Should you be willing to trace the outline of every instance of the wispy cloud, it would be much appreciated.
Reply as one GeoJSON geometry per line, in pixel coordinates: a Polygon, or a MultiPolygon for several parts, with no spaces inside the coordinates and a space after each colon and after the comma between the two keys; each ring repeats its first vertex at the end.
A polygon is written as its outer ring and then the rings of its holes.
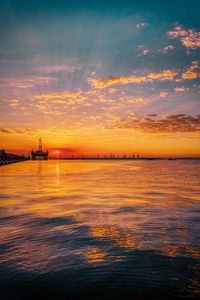
{"type": "Polygon", "coordinates": [[[83,103],[86,98],[84,97],[82,92],[77,92],[63,91],[65,92],[55,93],[48,93],[35,96],[35,99],[45,101],[50,101],[53,103],[64,103],[68,104],[83,103]]]}
{"type": "Polygon", "coordinates": [[[32,88],[36,86],[40,86],[49,84],[54,79],[48,76],[24,76],[22,77],[14,77],[2,78],[0,83],[0,87],[5,88],[17,88],[21,89],[32,88]]]}
{"type": "Polygon", "coordinates": [[[179,38],[183,46],[190,49],[195,49],[199,47],[200,47],[200,32],[199,32],[194,29],[190,29],[186,30],[180,25],[176,26],[175,27],[172,31],[167,32],[167,35],[171,38],[179,38]]]}
{"type": "Polygon", "coordinates": [[[169,46],[166,46],[162,48],[158,49],[158,51],[164,54],[166,54],[172,51],[175,47],[171,45],[167,45],[169,46]]]}
{"type": "Polygon", "coordinates": [[[150,50],[149,49],[145,49],[141,52],[143,53],[138,54],[138,57],[145,56],[147,56],[150,52],[150,50]]]}
{"type": "Polygon", "coordinates": [[[106,80],[96,79],[91,79],[90,77],[89,81],[93,87],[101,89],[101,88],[105,88],[108,86],[115,84],[131,84],[129,83],[138,84],[147,82],[162,81],[169,80],[173,80],[174,78],[178,73],[178,71],[176,70],[171,70],[167,69],[159,72],[153,72],[146,75],[141,76],[133,75],[128,76],[110,77],[106,80]]]}
{"type": "Polygon", "coordinates": [[[109,89],[108,91],[94,90],[84,91],[78,90],[80,91],[66,91],[58,93],[50,93],[40,94],[33,97],[36,101],[34,106],[40,110],[46,109],[47,105],[54,104],[65,104],[64,107],[67,107],[71,105],[75,106],[81,104],[88,107],[94,105],[94,104],[99,106],[102,105],[109,105],[114,106],[118,105],[135,104],[141,105],[150,103],[150,100],[144,97],[138,97],[128,94],[121,92],[117,89],[109,89]]]}
{"type": "Polygon", "coordinates": [[[136,24],[136,28],[138,29],[142,29],[148,26],[149,24],[145,22],[141,22],[141,23],[136,24]]]}
{"type": "Polygon", "coordinates": [[[42,73],[48,74],[62,72],[67,72],[72,73],[76,71],[81,70],[82,66],[80,65],[71,65],[59,64],[55,64],[53,65],[48,65],[37,67],[36,70],[42,73]]]}
{"type": "Polygon", "coordinates": [[[11,99],[13,100],[10,100],[10,106],[13,107],[17,107],[19,105],[19,101],[15,99],[11,99]]]}
{"type": "Polygon", "coordinates": [[[27,134],[25,133],[32,134],[36,133],[39,131],[35,128],[9,128],[5,127],[7,128],[0,128],[0,133],[3,134],[27,134]]]}

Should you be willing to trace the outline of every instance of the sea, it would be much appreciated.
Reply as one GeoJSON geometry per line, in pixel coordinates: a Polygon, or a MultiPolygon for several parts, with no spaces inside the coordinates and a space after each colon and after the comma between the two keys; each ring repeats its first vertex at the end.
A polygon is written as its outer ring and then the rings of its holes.
{"type": "Polygon", "coordinates": [[[200,293],[200,160],[108,160],[58,160],[21,162],[0,167],[0,299],[5,300],[40,299],[107,299],[123,300],[130,299],[199,299],[200,293]]]}

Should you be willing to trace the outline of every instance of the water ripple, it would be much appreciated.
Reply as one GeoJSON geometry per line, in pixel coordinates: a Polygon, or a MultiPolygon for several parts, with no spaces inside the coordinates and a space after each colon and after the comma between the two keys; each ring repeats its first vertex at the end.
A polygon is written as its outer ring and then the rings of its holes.
{"type": "Polygon", "coordinates": [[[79,161],[38,161],[5,166],[1,169],[0,214],[1,233],[0,238],[0,266],[1,276],[0,289],[3,299],[20,299],[34,299],[38,296],[53,299],[81,299],[83,296],[88,299],[142,299],[197,298],[200,293],[200,268],[199,264],[200,254],[199,220],[200,204],[200,165],[193,161],[139,161],[107,161],[103,162],[79,161]]]}

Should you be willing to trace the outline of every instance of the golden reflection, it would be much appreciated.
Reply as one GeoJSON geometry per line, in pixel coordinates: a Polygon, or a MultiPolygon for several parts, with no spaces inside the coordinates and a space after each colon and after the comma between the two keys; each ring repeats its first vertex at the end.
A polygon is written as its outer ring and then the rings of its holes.
{"type": "Polygon", "coordinates": [[[43,162],[39,160],[38,161],[38,174],[41,175],[42,175],[42,164],[43,162]]]}
{"type": "Polygon", "coordinates": [[[59,162],[56,162],[56,174],[59,175],[60,173],[60,167],[59,162]]]}
{"type": "Polygon", "coordinates": [[[56,172],[55,170],[56,176],[56,185],[60,185],[60,176],[59,178],[60,172],[60,166],[58,162],[56,164],[56,172]]]}
{"type": "MultiPolygon", "coordinates": [[[[170,164],[168,161],[154,162],[136,161],[132,162],[108,161],[50,161],[46,162],[36,161],[1,167],[1,181],[2,185],[0,207],[4,210],[5,223],[1,232],[0,243],[15,241],[16,249],[6,254],[5,259],[16,261],[20,258],[20,268],[26,265],[30,269],[39,268],[54,259],[56,255],[64,255],[69,252],[81,256],[89,262],[93,263],[109,261],[117,261],[126,258],[126,253],[130,250],[152,250],[169,257],[186,256],[199,259],[200,253],[193,243],[197,224],[195,220],[198,203],[196,199],[200,189],[198,182],[198,176],[185,176],[185,165],[181,162],[174,162],[170,164]],[[86,228],[87,237],[98,239],[101,246],[88,245],[82,250],[73,249],[68,251],[67,245],[62,251],[47,243],[46,238],[49,234],[55,236],[62,234],[73,243],[82,227],[86,228]],[[40,256],[38,243],[29,241],[22,243],[21,239],[30,235],[39,238],[42,246],[40,256]],[[111,246],[119,249],[121,255],[112,256],[104,244],[108,241],[111,246]],[[34,222],[35,226],[29,228],[29,222],[34,222]],[[188,225],[188,221],[192,222],[194,217],[193,227],[188,225]],[[166,172],[167,181],[162,178],[166,172]],[[44,223],[36,223],[41,219],[44,223]],[[73,223],[68,225],[68,220],[73,223]],[[40,259],[34,258],[35,255],[39,257],[40,259]]],[[[187,168],[194,174],[199,174],[199,167],[197,163],[187,168]]]]}
{"type": "Polygon", "coordinates": [[[84,260],[85,258],[88,262],[93,263],[99,263],[105,261],[106,257],[107,257],[107,253],[105,252],[101,249],[97,247],[92,247],[88,248],[83,254],[84,254],[84,260]]]}
{"type": "Polygon", "coordinates": [[[91,227],[90,233],[91,231],[91,233],[94,237],[106,240],[111,240],[119,247],[130,249],[138,248],[139,246],[136,239],[133,234],[122,229],[117,229],[117,228],[113,226],[108,226],[110,227],[91,227]]]}

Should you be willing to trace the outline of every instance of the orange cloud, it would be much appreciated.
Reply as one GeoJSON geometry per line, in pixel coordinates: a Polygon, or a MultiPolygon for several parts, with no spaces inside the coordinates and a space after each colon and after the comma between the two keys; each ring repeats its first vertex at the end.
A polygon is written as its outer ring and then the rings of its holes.
{"type": "Polygon", "coordinates": [[[193,70],[189,70],[187,71],[182,74],[182,78],[185,79],[190,79],[188,80],[193,79],[194,79],[198,77],[198,72],[193,70]]]}
{"type": "Polygon", "coordinates": [[[175,92],[183,92],[188,90],[189,89],[183,86],[181,86],[179,87],[174,88],[175,92]]]}
{"type": "Polygon", "coordinates": [[[194,29],[184,30],[182,26],[179,25],[174,28],[174,30],[167,32],[168,36],[171,38],[180,38],[182,45],[186,47],[186,48],[193,49],[200,47],[200,32],[198,32],[195,30],[194,29]]]}
{"type": "Polygon", "coordinates": [[[113,129],[113,128],[126,129],[135,129],[143,132],[150,133],[167,133],[188,132],[200,132],[200,115],[194,117],[189,115],[183,114],[179,114],[166,116],[159,118],[156,114],[148,115],[141,117],[131,114],[128,119],[121,119],[114,123],[106,127],[113,129]]]}
{"type": "Polygon", "coordinates": [[[81,92],[76,92],[64,91],[66,92],[56,93],[48,93],[35,96],[35,99],[40,100],[46,101],[51,100],[52,103],[66,103],[70,104],[81,103],[85,101],[85,97],[83,96],[81,92]]]}
{"type": "Polygon", "coordinates": [[[101,88],[105,88],[108,86],[115,84],[128,84],[132,83],[137,84],[148,82],[158,81],[173,80],[174,78],[178,73],[178,71],[174,70],[167,70],[169,69],[158,72],[153,72],[148,74],[144,76],[136,76],[134,75],[130,76],[110,77],[109,78],[105,80],[97,79],[89,79],[89,81],[93,87],[101,89],[101,88]]]}
{"type": "Polygon", "coordinates": [[[199,72],[196,70],[200,67],[199,66],[197,61],[192,62],[192,65],[183,73],[182,74],[182,78],[185,79],[189,80],[197,78],[199,76],[199,72]]]}
{"type": "Polygon", "coordinates": [[[128,103],[135,104],[147,104],[151,102],[147,99],[141,98],[142,97],[138,98],[134,98],[126,99],[128,103]]]}
{"type": "MultiPolygon", "coordinates": [[[[31,103],[31,107],[36,109],[45,114],[62,114],[67,113],[66,109],[70,109],[70,111],[78,109],[83,113],[86,107],[88,108],[93,107],[95,110],[97,107],[102,110],[103,108],[110,109],[118,109],[123,106],[124,107],[129,104],[131,105],[134,104],[138,106],[149,104],[150,100],[146,98],[142,97],[135,97],[132,95],[127,94],[116,89],[111,88],[107,91],[99,90],[100,89],[94,90],[82,91],[82,90],[71,92],[72,91],[67,91],[59,93],[50,93],[35,95],[34,98],[35,102],[31,103]],[[55,106],[58,111],[57,113],[55,110],[55,106]],[[53,110],[51,106],[55,104],[53,107],[53,110]]],[[[85,112],[84,118],[86,121],[86,115],[87,115],[90,110],[87,112],[85,112]]]]}
{"type": "Polygon", "coordinates": [[[163,70],[163,71],[156,73],[150,73],[147,77],[147,78],[155,80],[162,80],[160,81],[169,80],[173,80],[173,79],[177,74],[178,72],[175,70],[163,70]]]}
{"type": "Polygon", "coordinates": [[[18,100],[12,99],[14,100],[10,100],[10,105],[11,107],[15,107],[18,106],[19,102],[18,100]]]}
{"type": "Polygon", "coordinates": [[[164,98],[169,94],[165,91],[161,91],[159,95],[160,95],[160,97],[164,98]]]}

